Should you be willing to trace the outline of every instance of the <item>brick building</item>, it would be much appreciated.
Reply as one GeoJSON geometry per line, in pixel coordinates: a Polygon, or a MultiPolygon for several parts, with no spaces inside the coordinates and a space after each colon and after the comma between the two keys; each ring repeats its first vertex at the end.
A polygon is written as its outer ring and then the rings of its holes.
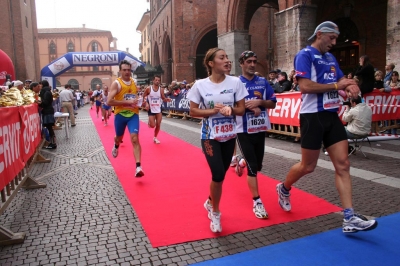
{"type": "Polygon", "coordinates": [[[400,62],[400,21],[397,14],[400,6],[400,0],[335,0],[329,1],[317,0],[167,0],[150,0],[151,54],[151,62],[153,66],[161,65],[164,71],[163,82],[169,82],[174,79],[183,80],[192,80],[205,77],[205,73],[202,60],[207,49],[218,46],[226,50],[228,55],[234,62],[232,74],[240,75],[240,68],[236,58],[243,50],[251,49],[258,54],[259,63],[256,71],[266,75],[270,69],[278,68],[287,71],[293,68],[293,60],[296,53],[307,44],[307,40],[319,23],[326,20],[331,20],[338,24],[341,32],[337,44],[331,52],[336,56],[344,72],[353,71],[358,65],[358,60],[361,55],[368,54],[375,68],[383,70],[386,63],[392,62],[397,66],[400,62]]]}
{"type": "Polygon", "coordinates": [[[15,77],[12,77],[13,81],[17,79],[22,80],[29,79],[36,80],[40,77],[39,56],[37,41],[38,36],[36,18],[36,11],[35,0],[4,0],[0,2],[0,32],[1,36],[0,49],[4,51],[12,60],[15,70],[15,77]]]}
{"type": "MultiPolygon", "coordinates": [[[[38,29],[38,38],[40,57],[40,70],[54,60],[69,52],[102,52],[111,51],[116,49],[116,40],[109,31],[86,28],[84,24],[82,28],[58,28],[38,29]]],[[[74,67],[56,78],[57,87],[67,84],[71,84],[73,88],[82,90],[95,89],[96,85],[99,84],[110,86],[117,74],[118,69],[111,66],[89,66],[81,67],[74,67]]]]}

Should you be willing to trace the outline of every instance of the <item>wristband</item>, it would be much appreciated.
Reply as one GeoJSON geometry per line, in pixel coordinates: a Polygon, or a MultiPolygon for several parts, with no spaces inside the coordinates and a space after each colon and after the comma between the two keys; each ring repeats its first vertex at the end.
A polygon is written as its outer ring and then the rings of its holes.
{"type": "Polygon", "coordinates": [[[334,82],[335,90],[338,90],[338,86],[336,82],[335,84],[334,82]]]}

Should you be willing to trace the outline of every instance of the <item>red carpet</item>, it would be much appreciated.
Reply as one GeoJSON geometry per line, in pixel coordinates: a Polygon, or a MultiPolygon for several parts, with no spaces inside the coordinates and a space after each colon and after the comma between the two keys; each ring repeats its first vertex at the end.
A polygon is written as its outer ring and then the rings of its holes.
{"type": "Polygon", "coordinates": [[[200,148],[194,146],[164,132],[158,133],[161,144],[157,145],[152,142],[153,136],[153,129],[148,128],[147,124],[141,122],[139,136],[142,148],[142,167],[146,175],[140,179],[134,177],[135,163],[128,132],[124,135],[124,143],[120,145],[118,158],[113,158],[111,154],[114,134],[113,114],[107,128],[102,125],[101,118],[96,118],[95,110],[89,110],[106,151],[125,192],[141,223],[153,247],[164,246],[191,241],[227,235],[277,224],[310,218],[338,211],[342,209],[320,198],[297,189],[293,187],[292,194],[293,210],[287,213],[280,209],[277,199],[275,188],[277,181],[264,175],[259,175],[259,183],[260,193],[270,217],[266,220],[256,219],[252,211],[252,201],[245,177],[236,177],[233,168],[229,169],[228,174],[224,183],[221,205],[221,220],[223,232],[217,235],[211,232],[209,228],[209,220],[203,205],[209,194],[209,186],[211,175],[208,166],[200,148]]]}

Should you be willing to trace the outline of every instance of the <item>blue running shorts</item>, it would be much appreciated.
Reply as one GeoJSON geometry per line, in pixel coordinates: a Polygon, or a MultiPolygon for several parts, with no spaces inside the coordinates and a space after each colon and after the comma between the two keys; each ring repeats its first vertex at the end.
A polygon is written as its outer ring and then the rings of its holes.
{"type": "Polygon", "coordinates": [[[137,114],[132,115],[134,116],[129,117],[125,117],[120,114],[116,114],[114,120],[114,124],[116,135],[117,137],[123,136],[126,127],[128,127],[130,134],[138,134],[139,132],[139,115],[137,114]]]}

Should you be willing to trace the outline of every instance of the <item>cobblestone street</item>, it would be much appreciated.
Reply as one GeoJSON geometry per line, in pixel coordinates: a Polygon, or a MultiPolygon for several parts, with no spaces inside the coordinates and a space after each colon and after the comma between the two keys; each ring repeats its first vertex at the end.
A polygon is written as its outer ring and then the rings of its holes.
{"type": "MultiPolygon", "coordinates": [[[[30,174],[38,180],[47,184],[47,188],[32,190],[21,190],[0,218],[3,226],[15,232],[27,232],[24,244],[0,247],[0,265],[185,265],[208,260],[314,234],[341,227],[342,213],[334,213],[296,222],[281,224],[228,236],[156,248],[152,247],[116,176],[89,115],[90,107],[87,105],[78,111],[76,122],[77,126],[70,128],[70,138],[66,139],[64,130],[56,131],[58,148],[54,150],[42,150],[42,154],[52,162],[45,164],[35,164],[30,174]]],[[[400,179],[398,173],[398,164],[400,156],[400,140],[372,142],[373,151],[367,144],[364,149],[368,159],[360,153],[350,157],[353,177],[353,195],[355,211],[371,217],[380,217],[400,211],[400,179]]],[[[283,180],[290,167],[298,160],[300,145],[291,141],[267,137],[263,173],[278,180],[283,180]]],[[[334,173],[329,157],[321,153],[317,170],[297,183],[296,187],[325,199],[333,204],[341,205],[334,183],[334,173]]],[[[199,127],[197,122],[163,117],[162,130],[200,148],[199,127]]],[[[264,200],[276,201],[276,195],[265,195],[264,200]]],[[[142,112],[140,117],[143,122],[147,120],[147,114],[142,112]]]]}

